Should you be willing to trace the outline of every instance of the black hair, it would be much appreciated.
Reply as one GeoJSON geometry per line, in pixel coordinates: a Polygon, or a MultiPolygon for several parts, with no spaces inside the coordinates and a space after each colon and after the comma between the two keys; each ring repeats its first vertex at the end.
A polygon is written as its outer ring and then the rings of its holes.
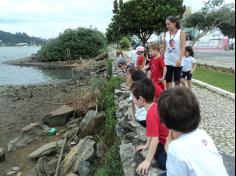
{"type": "Polygon", "coordinates": [[[172,129],[179,132],[186,133],[191,132],[198,128],[199,124],[201,120],[199,104],[197,99],[190,89],[183,87],[178,87],[180,88],[176,88],[168,89],[162,93],[158,100],[158,111],[160,118],[161,122],[165,124],[167,128],[172,129]]]}
{"type": "Polygon", "coordinates": [[[192,47],[190,46],[186,46],[185,49],[185,51],[189,52],[190,57],[191,56],[194,57],[194,52],[192,47]]]}
{"type": "Polygon", "coordinates": [[[147,78],[146,74],[142,71],[140,70],[134,70],[132,74],[131,72],[131,78],[133,82],[139,81],[147,78]]]}
{"type": "Polygon", "coordinates": [[[168,20],[172,23],[176,23],[176,28],[179,29],[181,28],[180,21],[180,19],[178,17],[174,16],[170,16],[166,18],[168,20]]]}
{"type": "Polygon", "coordinates": [[[147,103],[152,103],[154,100],[155,93],[155,89],[153,84],[151,80],[147,78],[144,79],[136,82],[131,86],[131,91],[137,100],[138,100],[140,96],[144,98],[147,103]]]}

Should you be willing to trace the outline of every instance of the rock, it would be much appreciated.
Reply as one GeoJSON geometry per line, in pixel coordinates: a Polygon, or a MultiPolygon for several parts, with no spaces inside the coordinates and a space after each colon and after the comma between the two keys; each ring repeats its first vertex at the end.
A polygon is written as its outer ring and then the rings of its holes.
{"type": "Polygon", "coordinates": [[[5,153],[3,148],[0,148],[0,162],[5,161],[5,153]]]}
{"type": "Polygon", "coordinates": [[[72,115],[73,115],[74,111],[75,110],[71,107],[66,105],[64,105],[62,106],[56,110],[47,115],[43,118],[43,122],[48,125],[51,126],[61,126],[67,123],[72,115]]]}
{"type": "Polygon", "coordinates": [[[33,176],[47,176],[54,175],[56,171],[57,162],[59,161],[55,160],[50,161],[45,157],[43,157],[39,159],[35,168],[34,167],[33,176]]]}
{"type": "Polygon", "coordinates": [[[17,171],[9,171],[11,172],[7,172],[6,175],[13,175],[17,173],[17,171]]]}
{"type": "Polygon", "coordinates": [[[65,176],[80,176],[76,174],[71,172],[72,173],[70,173],[65,176]]]}
{"type": "Polygon", "coordinates": [[[87,135],[92,135],[97,133],[104,125],[104,123],[106,115],[104,112],[100,113],[98,113],[95,117],[95,112],[94,110],[90,110],[86,115],[80,124],[80,137],[83,137],[87,135]]]}
{"type": "Polygon", "coordinates": [[[59,140],[61,141],[52,142],[44,145],[33,152],[28,156],[30,159],[34,159],[39,158],[46,155],[50,155],[50,154],[55,152],[56,151],[60,148],[62,147],[63,141],[64,140],[59,140]]]}
{"type": "Polygon", "coordinates": [[[71,172],[75,172],[74,173],[78,172],[80,165],[82,161],[87,161],[91,159],[91,158],[95,156],[95,152],[94,148],[95,142],[92,137],[87,136],[79,142],[76,146],[72,147],[70,151],[65,157],[61,164],[60,171],[60,176],[63,176],[71,172]]]}
{"type": "Polygon", "coordinates": [[[98,61],[103,60],[108,58],[108,54],[109,53],[105,52],[101,54],[96,57],[95,60],[98,61]]]}
{"type": "Polygon", "coordinates": [[[49,127],[41,123],[32,123],[27,126],[23,128],[22,128],[21,132],[19,136],[12,140],[8,143],[8,151],[15,151],[15,150],[26,146],[36,139],[40,137],[39,136],[47,134],[49,127]]]}
{"type": "Polygon", "coordinates": [[[19,171],[21,169],[18,167],[12,167],[12,171],[19,171]]]}
{"type": "Polygon", "coordinates": [[[104,145],[102,142],[98,142],[96,145],[96,156],[99,158],[101,158],[105,152],[104,145]]]}
{"type": "Polygon", "coordinates": [[[22,172],[18,172],[17,175],[18,176],[22,176],[24,174],[22,172]]]}
{"type": "Polygon", "coordinates": [[[91,176],[91,171],[90,167],[91,167],[89,162],[86,161],[82,161],[79,166],[79,171],[78,169],[79,176],[91,176]]]}
{"type": "Polygon", "coordinates": [[[134,150],[135,148],[132,143],[128,143],[130,144],[122,144],[121,143],[119,152],[120,154],[121,160],[123,165],[124,175],[127,176],[133,176],[137,175],[135,173],[135,164],[136,166],[135,162],[134,157],[135,159],[135,150],[134,150]],[[131,167],[132,166],[134,167],[131,167]]]}

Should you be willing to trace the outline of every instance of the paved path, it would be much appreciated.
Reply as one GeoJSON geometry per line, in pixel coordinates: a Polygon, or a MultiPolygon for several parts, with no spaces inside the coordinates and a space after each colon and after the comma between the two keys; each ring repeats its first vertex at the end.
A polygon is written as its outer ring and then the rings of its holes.
{"type": "Polygon", "coordinates": [[[197,63],[203,64],[207,64],[209,65],[221,67],[228,68],[233,68],[231,69],[235,70],[235,52],[233,51],[195,51],[195,58],[197,59],[197,63]]]}

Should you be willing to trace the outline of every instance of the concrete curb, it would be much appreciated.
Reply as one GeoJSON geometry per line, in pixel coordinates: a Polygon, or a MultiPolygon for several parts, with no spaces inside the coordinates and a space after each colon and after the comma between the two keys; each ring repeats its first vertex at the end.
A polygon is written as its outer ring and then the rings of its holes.
{"type": "Polygon", "coordinates": [[[215,92],[216,93],[224,96],[229,98],[233,100],[235,100],[235,94],[230,92],[217,87],[213,86],[201,81],[194,79],[192,79],[192,81],[193,83],[208,89],[215,92]]]}

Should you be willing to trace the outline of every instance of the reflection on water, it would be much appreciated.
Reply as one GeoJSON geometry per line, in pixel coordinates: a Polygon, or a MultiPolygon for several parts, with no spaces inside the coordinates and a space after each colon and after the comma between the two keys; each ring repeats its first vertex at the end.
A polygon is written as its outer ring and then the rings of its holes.
{"type": "Polygon", "coordinates": [[[32,54],[37,52],[40,48],[41,47],[0,47],[0,85],[10,85],[10,84],[14,85],[31,84],[35,84],[54,81],[70,79],[71,77],[71,70],[69,69],[40,69],[32,67],[24,67],[1,64],[2,62],[13,59],[17,59],[29,56],[32,54]]]}

